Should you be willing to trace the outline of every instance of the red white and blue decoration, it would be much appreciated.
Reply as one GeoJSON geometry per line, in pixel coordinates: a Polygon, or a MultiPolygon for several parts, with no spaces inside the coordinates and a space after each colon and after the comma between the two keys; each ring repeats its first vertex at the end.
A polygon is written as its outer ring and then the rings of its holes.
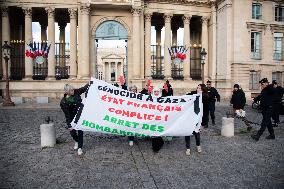
{"type": "Polygon", "coordinates": [[[28,57],[29,57],[33,59],[36,63],[41,64],[45,62],[45,61],[48,57],[49,50],[51,45],[47,46],[49,45],[46,43],[42,43],[41,45],[41,49],[37,48],[37,44],[35,42],[33,43],[27,44],[29,48],[29,50],[26,50],[25,54],[27,58],[28,57]]]}
{"type": "Polygon", "coordinates": [[[183,62],[186,58],[186,54],[188,50],[188,47],[186,50],[186,47],[182,46],[173,46],[170,48],[168,48],[169,54],[170,52],[171,59],[173,62],[173,63],[177,64],[183,62]]]}

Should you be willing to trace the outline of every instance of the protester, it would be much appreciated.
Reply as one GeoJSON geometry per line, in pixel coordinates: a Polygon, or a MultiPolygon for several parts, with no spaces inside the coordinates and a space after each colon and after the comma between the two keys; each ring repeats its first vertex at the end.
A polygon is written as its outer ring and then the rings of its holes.
{"type": "Polygon", "coordinates": [[[230,102],[233,106],[233,110],[236,115],[242,117],[247,127],[247,131],[251,131],[252,128],[245,117],[245,113],[244,108],[246,101],[245,93],[243,91],[237,83],[236,85],[235,83],[233,93],[230,102]]]}
{"type": "Polygon", "coordinates": [[[63,111],[65,115],[67,125],[71,135],[75,142],[74,149],[77,150],[78,155],[82,155],[83,153],[82,149],[83,145],[83,131],[79,130],[77,131],[71,127],[71,123],[81,105],[82,105],[82,100],[80,95],[87,92],[89,85],[90,84],[87,84],[83,87],[78,89],[74,89],[70,84],[65,84],[64,89],[64,96],[60,102],[60,106],[63,111]]]}
{"type": "MultiPolygon", "coordinates": [[[[209,113],[209,95],[206,88],[205,84],[200,84],[197,86],[197,90],[187,94],[187,95],[198,94],[202,94],[203,112],[203,114],[201,126],[204,127],[208,127],[209,113]]],[[[200,144],[200,131],[198,132],[194,131],[193,134],[195,137],[197,149],[198,154],[199,153],[203,152],[202,151],[200,144]]],[[[185,154],[189,156],[191,154],[190,141],[190,136],[185,136],[186,147],[187,149],[185,154]]]]}
{"type": "Polygon", "coordinates": [[[217,98],[217,102],[220,102],[220,96],[218,92],[215,88],[211,86],[211,81],[208,80],[207,83],[207,89],[209,96],[209,110],[213,126],[214,124],[215,126],[215,104],[217,98]]]}
{"type": "MultiPolygon", "coordinates": [[[[134,142],[134,136],[128,136],[128,140],[129,146],[133,146],[134,142]]],[[[129,87],[129,91],[136,93],[137,93],[137,87],[134,85],[129,87]]]]}
{"type": "Polygon", "coordinates": [[[263,78],[263,79],[258,82],[262,85],[261,86],[262,90],[260,95],[253,100],[255,101],[259,101],[260,99],[260,105],[262,109],[262,114],[263,118],[262,120],[261,127],[255,135],[251,135],[251,136],[254,140],[258,141],[261,135],[262,135],[266,128],[267,126],[270,135],[265,138],[268,139],[275,139],[275,136],[271,121],[272,113],[273,107],[272,109],[273,103],[273,98],[275,94],[275,90],[273,86],[269,84],[267,78],[263,78]]]}
{"type": "MultiPolygon", "coordinates": [[[[162,148],[164,144],[164,141],[162,137],[152,137],[152,148],[153,152],[157,153],[162,148]]],[[[157,97],[157,98],[162,96],[162,89],[158,86],[157,86],[152,90],[151,94],[153,97],[157,97]]],[[[148,91],[150,92],[149,89],[148,91]]]]}
{"type": "Polygon", "coordinates": [[[279,119],[279,115],[281,107],[282,100],[283,94],[283,88],[280,86],[278,84],[275,79],[274,81],[273,79],[272,84],[275,90],[273,105],[273,109],[272,118],[274,122],[273,126],[277,127],[280,121],[279,119]]]}
{"type": "Polygon", "coordinates": [[[166,82],[163,87],[162,93],[162,97],[171,96],[173,96],[173,90],[171,85],[167,79],[166,82]]]}

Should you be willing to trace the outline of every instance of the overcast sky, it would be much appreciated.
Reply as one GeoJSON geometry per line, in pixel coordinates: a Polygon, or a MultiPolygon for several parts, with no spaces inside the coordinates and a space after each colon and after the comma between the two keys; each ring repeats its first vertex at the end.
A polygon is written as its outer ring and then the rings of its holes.
{"type": "MultiPolygon", "coordinates": [[[[123,47],[126,45],[124,40],[99,40],[99,45],[98,43],[99,48],[104,48],[119,47],[123,47]]],[[[33,41],[41,41],[41,33],[40,24],[37,22],[33,22],[32,25],[33,41]]],[[[180,28],[177,33],[177,45],[182,45],[183,37],[183,28],[180,28]]],[[[70,24],[68,23],[65,29],[65,39],[66,43],[69,43],[70,41],[70,24]]],[[[154,26],[152,26],[151,29],[151,44],[154,45],[156,44],[156,34],[154,26]]],[[[58,42],[59,42],[59,27],[57,21],[55,24],[55,41],[58,42]]],[[[164,40],[164,33],[165,35],[164,28],[162,29],[161,40],[163,46],[164,40]]]]}

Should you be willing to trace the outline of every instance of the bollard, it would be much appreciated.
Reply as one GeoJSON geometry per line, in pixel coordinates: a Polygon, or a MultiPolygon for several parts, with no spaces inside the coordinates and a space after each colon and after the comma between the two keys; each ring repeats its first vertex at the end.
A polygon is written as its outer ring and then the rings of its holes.
{"type": "Polygon", "coordinates": [[[54,146],[56,143],[56,135],[55,128],[53,123],[48,123],[46,124],[42,124],[40,125],[41,139],[41,146],[42,148],[47,147],[54,147],[54,146]]]}
{"type": "Polygon", "coordinates": [[[224,117],[222,118],[222,122],[221,135],[226,137],[230,137],[234,136],[234,118],[230,118],[224,117]]]}

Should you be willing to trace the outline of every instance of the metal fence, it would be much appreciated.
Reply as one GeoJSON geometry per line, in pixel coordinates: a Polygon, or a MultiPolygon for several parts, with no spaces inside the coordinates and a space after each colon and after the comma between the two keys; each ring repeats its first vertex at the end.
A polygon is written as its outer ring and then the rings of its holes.
{"type": "Polygon", "coordinates": [[[13,80],[20,80],[24,78],[25,74],[25,60],[24,62],[25,56],[25,45],[23,41],[15,41],[15,40],[10,43],[11,47],[10,58],[10,66],[11,64],[10,71],[10,79],[13,80]]]}
{"type": "Polygon", "coordinates": [[[191,53],[190,60],[190,77],[194,80],[198,80],[202,79],[201,66],[201,56],[200,58],[201,47],[192,47],[190,50],[190,55],[191,53]]]}
{"type": "MultiPolygon", "coordinates": [[[[24,78],[25,74],[25,49],[27,44],[26,44],[22,41],[17,40],[13,40],[11,43],[11,65],[10,76],[11,80],[21,80],[24,78]]],[[[69,52],[69,43],[56,43],[55,46],[55,58],[56,62],[55,71],[55,78],[58,79],[65,79],[69,78],[69,74],[70,72],[69,65],[68,67],[70,57],[69,52]]],[[[33,74],[32,78],[35,80],[45,80],[48,74],[48,60],[41,64],[37,64],[34,59],[33,62],[33,74]]],[[[48,44],[45,42],[38,42],[34,43],[37,49],[43,49],[41,48],[48,44]]]]}
{"type": "Polygon", "coordinates": [[[164,79],[164,56],[162,56],[162,46],[160,45],[151,45],[151,75],[153,79],[164,79]]]}

